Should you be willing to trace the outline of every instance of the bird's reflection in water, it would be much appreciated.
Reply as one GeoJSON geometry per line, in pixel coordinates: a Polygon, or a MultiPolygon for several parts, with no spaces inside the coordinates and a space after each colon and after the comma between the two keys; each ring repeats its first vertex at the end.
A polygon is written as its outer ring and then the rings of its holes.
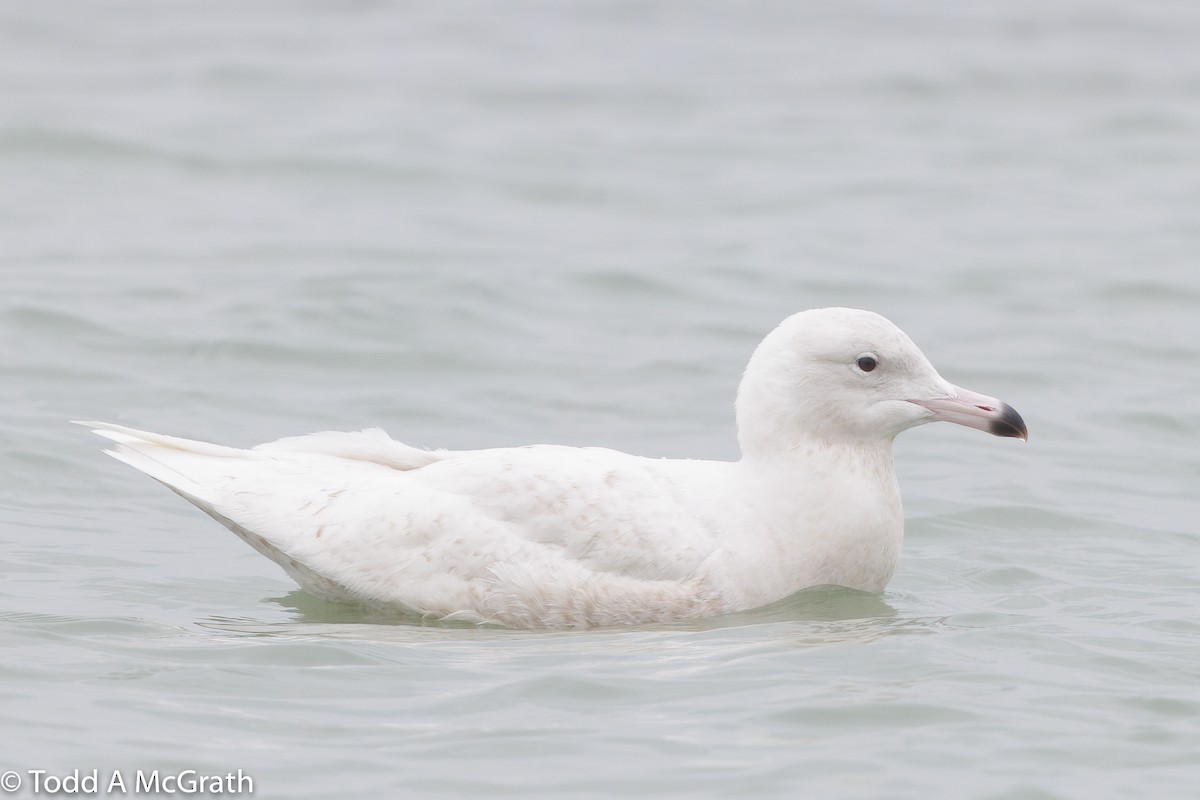
{"type": "Polygon", "coordinates": [[[637,637],[652,633],[675,634],[716,634],[741,630],[749,634],[756,630],[773,641],[784,639],[793,646],[810,647],[847,642],[864,642],[890,635],[931,631],[938,621],[903,617],[882,595],[837,587],[817,587],[798,592],[767,607],[718,617],[653,625],[566,630],[514,630],[460,621],[436,620],[392,610],[381,610],[365,606],[324,601],[300,590],[265,601],[286,609],[293,617],[285,622],[268,622],[246,618],[211,617],[199,623],[202,627],[243,636],[311,636],[321,638],[382,641],[487,641],[536,637],[578,639],[582,636],[603,637],[611,644],[613,637],[637,637]]]}

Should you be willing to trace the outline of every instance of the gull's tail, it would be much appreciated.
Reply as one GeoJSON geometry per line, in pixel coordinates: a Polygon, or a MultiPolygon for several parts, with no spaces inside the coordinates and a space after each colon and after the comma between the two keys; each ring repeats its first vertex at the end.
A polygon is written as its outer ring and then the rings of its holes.
{"type": "Polygon", "coordinates": [[[338,514],[328,515],[327,510],[350,487],[392,470],[380,464],[300,451],[281,450],[269,452],[248,450],[149,432],[109,423],[84,421],[94,432],[116,444],[104,452],[159,481],[226,527],[256,550],[278,564],[303,587],[316,595],[332,599],[367,600],[359,594],[344,588],[349,582],[340,574],[346,562],[330,544],[338,514]],[[330,534],[320,540],[328,525],[330,534]]]}
{"type": "Polygon", "coordinates": [[[116,445],[105,450],[107,454],[143,472],[207,511],[220,499],[215,489],[218,484],[230,477],[230,461],[248,459],[254,457],[250,451],[200,441],[148,432],[111,423],[92,421],[72,421],[78,424],[92,428],[94,433],[112,441],[116,445]]]}

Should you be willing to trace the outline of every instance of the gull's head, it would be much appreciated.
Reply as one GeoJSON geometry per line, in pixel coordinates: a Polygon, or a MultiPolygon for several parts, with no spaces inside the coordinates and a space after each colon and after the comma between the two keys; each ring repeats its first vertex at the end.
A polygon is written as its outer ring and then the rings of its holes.
{"type": "Polygon", "coordinates": [[[755,350],[737,393],[737,421],[743,454],[784,452],[813,444],[860,444],[873,441],[888,442],[902,431],[925,422],[945,420],[1002,436],[1027,438],[1026,425],[1014,409],[996,399],[961,388],[944,380],[908,336],[881,315],[856,309],[828,308],[800,312],[783,321],[755,350]]]}

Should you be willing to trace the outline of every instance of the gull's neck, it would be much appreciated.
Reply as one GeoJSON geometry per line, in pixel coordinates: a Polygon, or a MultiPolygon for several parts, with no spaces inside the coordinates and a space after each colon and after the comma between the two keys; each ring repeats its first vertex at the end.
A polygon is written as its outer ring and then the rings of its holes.
{"type": "Polygon", "coordinates": [[[779,443],[769,447],[743,447],[741,459],[743,463],[766,466],[775,469],[802,468],[809,471],[815,466],[827,466],[831,468],[876,468],[885,467],[890,471],[892,464],[892,439],[857,439],[837,440],[814,438],[807,438],[788,443],[779,443]]]}

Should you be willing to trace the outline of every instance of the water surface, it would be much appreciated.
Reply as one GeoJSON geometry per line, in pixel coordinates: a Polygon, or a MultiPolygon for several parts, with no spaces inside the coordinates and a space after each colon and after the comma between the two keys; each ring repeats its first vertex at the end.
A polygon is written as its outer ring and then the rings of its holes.
{"type": "Polygon", "coordinates": [[[0,5],[0,343],[1,769],[246,771],[260,797],[591,797],[1186,798],[1200,785],[1200,270],[1200,49],[1200,12],[1187,3],[1000,3],[381,4],[100,2],[77,6],[0,5]],[[652,456],[735,458],[732,394],[752,346],[787,313],[830,303],[874,309],[905,328],[949,380],[1009,400],[1030,423],[1029,445],[948,426],[919,428],[896,442],[908,521],[905,557],[887,592],[811,591],[763,612],[689,625],[544,634],[419,625],[315,601],[243,544],[159,486],[99,454],[99,442],[65,420],[92,417],[240,445],[302,432],[379,425],[412,444],[456,448],[548,442],[610,446],[652,456]]]}

